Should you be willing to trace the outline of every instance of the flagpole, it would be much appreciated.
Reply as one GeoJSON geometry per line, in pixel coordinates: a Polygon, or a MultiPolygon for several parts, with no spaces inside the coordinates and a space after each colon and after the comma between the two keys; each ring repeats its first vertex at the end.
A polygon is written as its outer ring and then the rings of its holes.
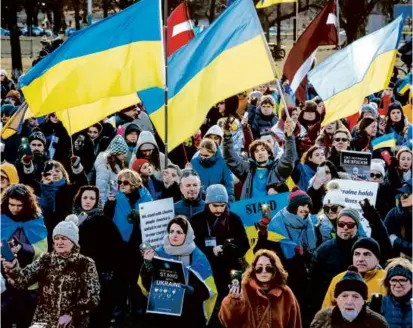
{"type": "Polygon", "coordinates": [[[337,33],[338,49],[340,49],[341,42],[340,41],[340,11],[339,0],[335,0],[336,2],[336,9],[337,23],[336,30],[337,28],[337,33]]]}
{"type": "Polygon", "coordinates": [[[169,141],[168,134],[168,85],[167,81],[168,77],[168,53],[167,30],[168,8],[168,0],[158,0],[163,2],[163,32],[164,66],[165,67],[164,74],[164,113],[165,129],[164,131],[165,135],[164,139],[165,151],[165,169],[168,164],[168,139],[169,141]]]}
{"type": "Polygon", "coordinates": [[[294,44],[297,41],[298,37],[298,1],[294,3],[295,12],[294,27],[294,44]]]}

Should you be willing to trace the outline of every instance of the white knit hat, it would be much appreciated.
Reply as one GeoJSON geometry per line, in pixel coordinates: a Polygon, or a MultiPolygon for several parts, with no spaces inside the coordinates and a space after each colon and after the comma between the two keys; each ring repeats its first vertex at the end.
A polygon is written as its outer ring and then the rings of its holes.
{"type": "Polygon", "coordinates": [[[376,171],[380,172],[383,177],[385,176],[385,171],[384,166],[376,162],[373,162],[372,160],[371,165],[370,171],[376,171]]]}
{"type": "Polygon", "coordinates": [[[67,216],[65,220],[61,222],[54,228],[53,233],[53,240],[56,235],[61,235],[71,240],[75,245],[79,247],[79,230],[78,226],[79,220],[77,216],[73,214],[72,214],[68,216],[67,216]]]}
{"type": "Polygon", "coordinates": [[[345,198],[342,192],[341,192],[339,184],[335,181],[330,181],[327,186],[327,192],[325,196],[323,201],[323,205],[329,204],[338,205],[343,206],[341,207],[346,207],[345,198]]]}

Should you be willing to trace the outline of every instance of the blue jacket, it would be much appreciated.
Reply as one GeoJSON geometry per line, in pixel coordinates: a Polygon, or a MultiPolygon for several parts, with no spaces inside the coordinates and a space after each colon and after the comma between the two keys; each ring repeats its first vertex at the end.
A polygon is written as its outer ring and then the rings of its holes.
{"type": "Polygon", "coordinates": [[[216,153],[210,158],[206,160],[201,159],[198,152],[194,155],[191,161],[191,164],[194,170],[199,174],[201,181],[203,192],[205,193],[208,186],[215,184],[220,184],[224,185],[227,191],[230,201],[234,201],[234,189],[233,178],[232,174],[225,161],[219,148],[216,153]]]}
{"type": "Polygon", "coordinates": [[[175,215],[185,215],[188,220],[194,215],[203,211],[205,207],[205,202],[201,199],[200,198],[192,202],[185,199],[175,203],[174,205],[175,211],[175,215]]]}
{"type": "Polygon", "coordinates": [[[307,164],[303,164],[298,162],[295,167],[291,176],[293,180],[300,188],[302,190],[306,191],[308,188],[310,179],[315,175],[316,171],[316,170],[311,167],[311,166],[307,164]]]}
{"type": "Polygon", "coordinates": [[[385,318],[388,323],[390,328],[412,328],[412,307],[410,301],[412,295],[410,291],[406,296],[399,299],[391,295],[384,296],[382,302],[381,313],[385,318]]]}
{"type": "Polygon", "coordinates": [[[389,236],[394,235],[397,237],[394,241],[393,244],[394,249],[397,254],[401,252],[411,257],[412,255],[412,208],[402,208],[400,204],[391,210],[390,210],[387,215],[384,221],[389,236]]]}

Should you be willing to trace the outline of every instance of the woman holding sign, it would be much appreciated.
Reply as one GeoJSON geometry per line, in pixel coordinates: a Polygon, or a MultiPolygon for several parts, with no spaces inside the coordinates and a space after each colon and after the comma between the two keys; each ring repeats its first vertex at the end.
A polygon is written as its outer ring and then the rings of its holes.
{"type": "Polygon", "coordinates": [[[219,317],[223,325],[228,328],[267,327],[277,327],[302,328],[301,317],[299,305],[291,289],[286,285],[288,274],[284,269],[279,258],[274,252],[267,250],[261,250],[256,253],[253,261],[243,275],[241,286],[236,283],[232,285],[229,294],[222,302],[219,317]]]}
{"type": "Polygon", "coordinates": [[[162,258],[182,261],[184,265],[186,284],[182,286],[185,290],[182,312],[180,317],[161,315],[151,315],[150,320],[153,327],[162,327],[166,325],[170,326],[176,324],[182,327],[205,327],[209,319],[215,304],[217,294],[210,264],[205,256],[194,243],[194,233],[190,224],[184,216],[177,216],[169,222],[167,228],[167,233],[164,238],[164,245],[155,250],[151,247],[147,247],[142,250],[144,259],[144,264],[141,269],[139,280],[139,284],[144,294],[148,295],[151,285],[152,279],[154,272],[152,264],[152,260],[155,255],[162,258]]]}

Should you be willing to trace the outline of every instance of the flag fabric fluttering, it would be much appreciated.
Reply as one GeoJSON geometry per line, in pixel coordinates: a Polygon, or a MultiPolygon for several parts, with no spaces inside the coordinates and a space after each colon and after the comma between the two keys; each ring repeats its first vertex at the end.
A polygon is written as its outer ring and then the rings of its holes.
{"type": "Polygon", "coordinates": [[[326,111],[325,119],[322,124],[324,126],[329,123],[350,116],[359,111],[363,103],[365,97],[388,87],[396,57],[397,49],[402,28],[403,21],[400,15],[396,20],[384,27],[354,42],[345,48],[337,52],[326,59],[312,70],[308,73],[309,80],[313,85],[318,94],[323,100],[326,111]]]}
{"type": "MultiPolygon", "coordinates": [[[[261,26],[252,1],[248,0],[237,0],[220,15],[208,28],[171,56],[168,62],[168,146],[170,151],[186,140],[198,130],[210,108],[220,101],[261,84],[269,82],[275,79],[275,70],[261,26]]],[[[163,90],[158,87],[138,93],[144,105],[161,138],[165,141],[165,128],[164,95],[163,90]]]]}
{"type": "Polygon", "coordinates": [[[1,137],[2,139],[6,139],[17,133],[20,133],[21,131],[24,120],[27,118],[26,114],[28,110],[28,105],[26,101],[25,101],[10,118],[7,122],[3,127],[1,131],[1,137]]]}
{"type": "Polygon", "coordinates": [[[186,44],[193,39],[195,35],[192,28],[188,13],[188,9],[187,5],[184,0],[178,7],[176,7],[170,15],[167,21],[167,44],[168,50],[167,55],[170,56],[177,50],[186,44]]]}
{"type": "Polygon", "coordinates": [[[298,1],[296,0],[261,0],[257,3],[256,8],[259,9],[260,9],[272,6],[273,5],[285,3],[294,3],[298,1]]]}
{"type": "Polygon", "coordinates": [[[404,95],[407,91],[411,90],[412,86],[412,73],[410,72],[411,73],[407,74],[405,78],[401,84],[398,88],[397,90],[399,94],[404,95]]]}
{"type": "Polygon", "coordinates": [[[335,1],[331,0],[315,18],[301,35],[289,53],[284,66],[283,75],[289,80],[291,89],[301,103],[304,103],[306,99],[307,75],[311,69],[316,57],[316,51],[319,46],[332,45],[338,45],[338,40],[336,22],[337,22],[335,1]]]}
{"type": "Polygon", "coordinates": [[[387,147],[392,148],[396,146],[397,141],[395,133],[390,133],[374,139],[371,142],[373,149],[374,150],[387,147]]]}
{"type": "Polygon", "coordinates": [[[164,87],[164,65],[161,23],[160,1],[152,0],[142,0],[116,14],[74,34],[57,49],[34,66],[21,80],[22,90],[33,114],[38,116],[89,104],[96,104],[91,108],[97,112],[103,110],[108,98],[128,96],[139,91],[154,87],[164,87]]]}

